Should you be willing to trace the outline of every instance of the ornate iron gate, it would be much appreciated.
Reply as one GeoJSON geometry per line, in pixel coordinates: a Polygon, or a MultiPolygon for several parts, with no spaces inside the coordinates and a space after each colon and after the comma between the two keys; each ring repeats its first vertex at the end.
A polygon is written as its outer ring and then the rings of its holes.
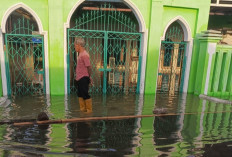
{"type": "Polygon", "coordinates": [[[44,45],[43,36],[39,35],[32,35],[33,30],[33,26],[27,21],[23,19],[18,19],[16,24],[14,26],[13,30],[9,33],[5,34],[5,42],[6,48],[5,53],[7,84],[8,95],[17,95],[38,94],[42,94],[45,92],[44,63],[44,45]]]}
{"type": "Polygon", "coordinates": [[[170,94],[174,94],[175,92],[182,91],[183,85],[183,78],[185,69],[186,57],[185,59],[186,46],[186,42],[182,42],[184,41],[184,33],[179,23],[175,22],[174,22],[168,29],[165,36],[165,40],[161,42],[161,48],[159,64],[158,82],[157,87],[157,92],[169,92],[170,94]]]}
{"type": "Polygon", "coordinates": [[[71,29],[68,29],[68,61],[67,59],[68,67],[68,87],[69,93],[75,93],[76,89],[74,84],[77,55],[74,48],[74,43],[75,37],[82,37],[86,42],[86,49],[89,53],[92,67],[92,73],[93,85],[90,89],[90,93],[134,93],[139,92],[140,72],[140,63],[141,33],[137,33],[137,25],[128,17],[122,13],[113,8],[110,4],[105,4],[100,6],[98,10],[85,11],[75,22],[75,26],[71,29]]]}

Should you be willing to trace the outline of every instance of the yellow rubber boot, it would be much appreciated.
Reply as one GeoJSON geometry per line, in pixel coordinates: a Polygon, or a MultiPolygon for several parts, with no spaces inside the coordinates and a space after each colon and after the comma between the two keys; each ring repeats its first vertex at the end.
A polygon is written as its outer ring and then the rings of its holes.
{"type": "Polygon", "coordinates": [[[92,113],[92,99],[90,98],[91,99],[86,99],[85,101],[87,113],[92,113]]]}
{"type": "Polygon", "coordinates": [[[82,112],[86,112],[86,107],[84,99],[81,97],[78,98],[79,101],[80,109],[82,112]]]}

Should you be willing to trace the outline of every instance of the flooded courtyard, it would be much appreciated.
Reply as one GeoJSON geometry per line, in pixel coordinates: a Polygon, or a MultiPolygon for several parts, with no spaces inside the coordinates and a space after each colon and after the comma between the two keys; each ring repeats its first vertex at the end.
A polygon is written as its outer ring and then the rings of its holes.
{"type": "Polygon", "coordinates": [[[182,94],[171,96],[164,94],[159,94],[155,95],[93,95],[93,112],[90,116],[80,112],[77,97],[72,95],[66,97],[62,96],[42,96],[17,98],[17,97],[9,99],[0,106],[1,125],[0,126],[0,152],[1,156],[231,156],[232,150],[232,122],[231,105],[215,103],[201,99],[198,96],[182,94]],[[43,125],[38,125],[16,126],[12,124],[3,124],[3,122],[11,122],[19,120],[23,120],[27,121],[36,119],[38,114],[44,111],[49,115],[50,120],[80,118],[91,117],[107,117],[128,116],[128,118],[111,120],[98,120],[84,121],[73,123],[67,123],[43,125]],[[165,114],[153,114],[154,109],[157,111],[165,109],[165,114]],[[141,118],[135,118],[136,116],[141,118]]]}

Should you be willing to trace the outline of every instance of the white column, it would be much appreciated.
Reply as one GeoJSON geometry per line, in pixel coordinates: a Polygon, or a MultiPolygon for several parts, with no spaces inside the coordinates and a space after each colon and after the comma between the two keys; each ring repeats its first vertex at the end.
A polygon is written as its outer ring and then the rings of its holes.
{"type": "Polygon", "coordinates": [[[65,90],[65,95],[69,94],[68,93],[67,84],[68,83],[67,80],[68,82],[67,78],[68,74],[67,63],[67,52],[68,54],[67,45],[68,47],[67,42],[67,33],[68,23],[65,23],[64,26],[64,77],[65,85],[64,83],[65,88],[64,86],[65,90]]]}
{"type": "Polygon", "coordinates": [[[148,29],[145,29],[147,30],[143,33],[141,43],[142,41],[141,48],[141,52],[140,54],[142,58],[141,66],[140,81],[140,94],[143,94],[144,92],[145,75],[146,69],[147,52],[148,34],[148,29]]]}
{"type": "Polygon", "coordinates": [[[7,82],[6,73],[5,64],[5,60],[4,55],[5,57],[4,52],[4,41],[2,31],[0,28],[0,54],[1,66],[1,70],[2,84],[3,96],[6,96],[7,94],[7,82]]]}
{"type": "Polygon", "coordinates": [[[187,43],[186,52],[185,54],[187,59],[186,60],[186,64],[184,76],[183,92],[183,93],[187,93],[189,79],[190,71],[191,62],[192,54],[193,45],[193,41],[192,39],[187,43]]]}
{"type": "Polygon", "coordinates": [[[208,43],[208,49],[209,57],[208,62],[207,73],[205,85],[204,94],[207,95],[209,83],[210,71],[211,71],[212,57],[213,55],[216,51],[216,45],[218,44],[214,43],[208,43]]]}
{"type": "Polygon", "coordinates": [[[45,78],[46,90],[46,94],[50,94],[49,74],[49,61],[48,46],[48,33],[49,32],[45,31],[42,33],[44,36],[44,44],[43,42],[44,46],[44,54],[45,58],[44,56],[45,62],[45,68],[44,66],[45,70],[45,78]]]}

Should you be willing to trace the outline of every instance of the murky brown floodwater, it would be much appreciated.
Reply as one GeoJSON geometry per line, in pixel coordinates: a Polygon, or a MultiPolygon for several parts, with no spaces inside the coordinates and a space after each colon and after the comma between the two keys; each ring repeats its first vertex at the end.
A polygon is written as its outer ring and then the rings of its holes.
{"type": "MultiPolygon", "coordinates": [[[[127,155],[132,156],[231,156],[232,152],[232,110],[231,105],[225,104],[217,104],[201,99],[197,96],[191,95],[181,95],[169,96],[165,94],[159,94],[155,95],[148,95],[144,96],[136,95],[129,95],[93,96],[93,112],[92,116],[96,117],[103,116],[138,115],[153,115],[153,109],[165,108],[167,113],[177,113],[177,115],[168,115],[160,117],[139,118],[135,118],[119,120],[108,120],[88,121],[75,123],[23,126],[17,127],[10,124],[0,125],[0,156],[77,156],[81,155],[100,156],[123,156],[127,155]]],[[[61,96],[44,97],[46,96],[30,97],[32,96],[10,99],[0,106],[0,122],[18,119],[36,119],[39,112],[44,111],[49,114],[50,119],[57,119],[85,117],[85,114],[80,113],[76,95],[72,95],[67,97],[61,96]]]]}

